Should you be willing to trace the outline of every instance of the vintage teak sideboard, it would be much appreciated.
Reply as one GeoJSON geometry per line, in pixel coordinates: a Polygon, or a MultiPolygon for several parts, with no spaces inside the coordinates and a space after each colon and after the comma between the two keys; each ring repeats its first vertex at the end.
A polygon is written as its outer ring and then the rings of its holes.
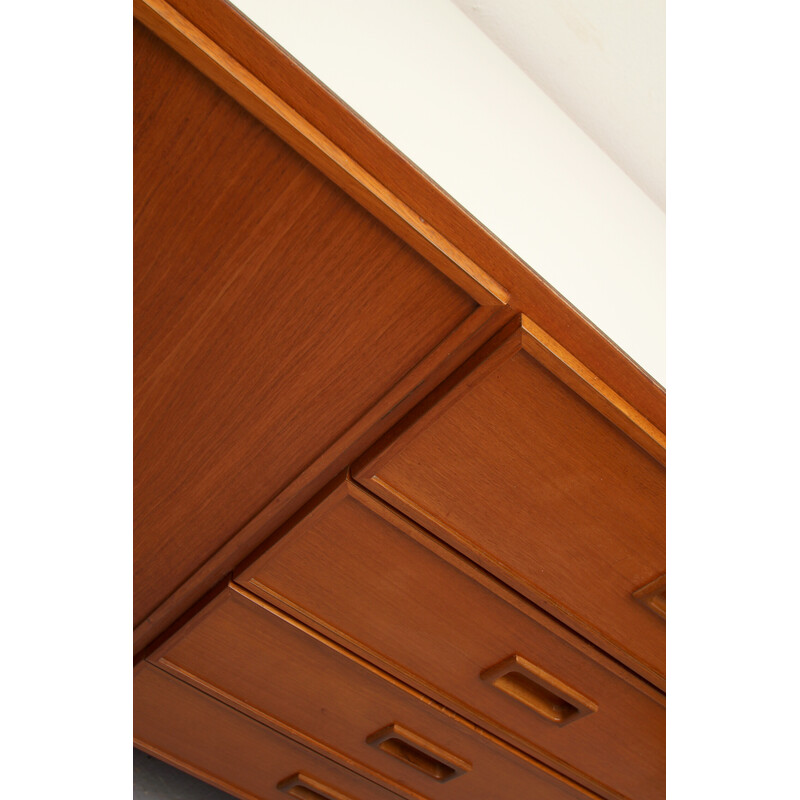
{"type": "Polygon", "coordinates": [[[242,798],[321,800],[507,800],[656,799],[664,795],[665,664],[664,391],[523,263],[236,10],[221,0],[136,0],[134,28],[134,739],[136,746],[242,798]]]}

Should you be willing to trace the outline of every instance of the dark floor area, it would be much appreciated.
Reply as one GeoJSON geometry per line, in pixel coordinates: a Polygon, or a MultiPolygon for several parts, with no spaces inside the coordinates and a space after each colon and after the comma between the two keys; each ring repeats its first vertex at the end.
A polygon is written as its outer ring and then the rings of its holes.
{"type": "Polygon", "coordinates": [[[192,776],[145,753],[134,748],[133,755],[133,800],[231,800],[232,796],[209,785],[192,776]]]}

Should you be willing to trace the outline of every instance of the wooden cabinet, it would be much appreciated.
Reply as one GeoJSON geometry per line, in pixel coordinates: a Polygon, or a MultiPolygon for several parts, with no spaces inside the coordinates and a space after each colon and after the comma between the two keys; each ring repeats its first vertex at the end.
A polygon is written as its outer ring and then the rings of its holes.
{"type": "Polygon", "coordinates": [[[314,488],[320,488],[442,376],[442,367],[455,366],[500,304],[468,276],[457,286],[141,25],[135,26],[134,255],[137,265],[134,288],[135,626],[139,624],[259,514],[250,536],[314,488]],[[192,530],[192,548],[184,547],[185,530],[192,530]]]}
{"type": "Polygon", "coordinates": [[[224,0],[135,0],[134,55],[134,543],[135,743],[242,798],[474,800],[534,797],[549,800],[656,800],[663,795],[665,677],[664,392],[536,275],[224,0]]]}
{"type": "Polygon", "coordinates": [[[234,587],[227,589],[150,658],[156,664],[296,737],[307,736],[318,748],[379,777],[391,788],[401,787],[432,798],[493,797],[499,800],[513,800],[528,791],[542,798],[585,797],[571,782],[562,780],[555,771],[510,750],[402,684],[281,612],[234,587]]]}
{"type": "Polygon", "coordinates": [[[342,483],[303,518],[277,534],[260,557],[237,578],[255,592],[278,603],[420,689],[483,726],[595,789],[626,797],[658,798],[663,777],[664,711],[658,692],[633,676],[455,552],[350,483],[342,483]],[[515,656],[520,660],[500,674],[508,658],[515,656]]]}
{"type": "MultiPolygon", "coordinates": [[[[536,326],[524,318],[433,397],[355,470],[355,479],[532,600],[662,687],[665,673],[664,618],[646,603],[637,602],[637,592],[665,572],[665,481],[663,436],[619,397],[605,390],[576,364],[558,359],[536,326]]],[[[660,595],[661,611],[666,614],[665,584],[660,595]]]]}
{"type": "Polygon", "coordinates": [[[143,665],[136,673],[134,681],[134,743],[143,749],[239,797],[249,800],[286,800],[287,796],[307,800],[396,800],[396,795],[348,769],[261,724],[150,665],[143,665]]]}

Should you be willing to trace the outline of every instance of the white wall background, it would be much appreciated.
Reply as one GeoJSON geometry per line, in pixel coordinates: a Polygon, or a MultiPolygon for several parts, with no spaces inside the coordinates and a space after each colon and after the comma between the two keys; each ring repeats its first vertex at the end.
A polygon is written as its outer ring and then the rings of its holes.
{"type": "Polygon", "coordinates": [[[490,39],[449,0],[235,0],[238,7],[493,232],[658,381],[665,385],[665,215],[661,208],[490,39]]]}
{"type": "Polygon", "coordinates": [[[542,88],[663,210],[666,206],[665,163],[666,131],[666,0],[472,0],[451,0],[542,88]]]}

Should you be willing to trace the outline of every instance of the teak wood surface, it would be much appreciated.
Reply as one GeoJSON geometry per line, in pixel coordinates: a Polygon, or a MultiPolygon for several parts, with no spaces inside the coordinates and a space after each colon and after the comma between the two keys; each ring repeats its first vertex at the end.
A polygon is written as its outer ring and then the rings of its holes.
{"type": "Polygon", "coordinates": [[[541,798],[587,798],[587,792],[544,765],[503,744],[280,611],[237,588],[229,588],[210,603],[157,652],[149,660],[284,733],[378,777],[393,791],[411,791],[433,798],[490,798],[514,800],[529,793],[541,798]],[[408,760],[400,747],[393,753],[374,745],[377,740],[398,739],[428,757],[418,760],[413,752],[408,760]]]}
{"type": "MultiPolygon", "coordinates": [[[[165,100],[135,92],[135,106],[150,110],[135,114],[136,138],[143,121],[157,130],[164,121],[161,150],[151,152],[156,165],[135,160],[137,202],[147,205],[152,188],[142,184],[141,164],[169,174],[172,160],[183,152],[183,171],[163,188],[175,192],[172,219],[180,224],[198,221],[197,215],[179,213],[182,206],[197,204],[205,243],[220,250],[221,257],[258,257],[256,253],[235,253],[215,236],[234,202],[229,169],[243,180],[241,204],[253,199],[252,183],[267,177],[257,156],[267,136],[257,136],[258,124],[242,108],[264,123],[451,281],[477,305],[453,336],[447,337],[383,396],[383,410],[377,403],[342,435],[342,428],[325,427],[325,436],[340,437],[297,475],[285,473],[279,489],[261,484],[259,493],[243,487],[239,511],[223,518],[225,500],[207,492],[208,485],[191,487],[194,475],[174,476],[166,505],[180,505],[179,495],[193,494],[193,504],[220,518],[209,523],[215,532],[198,532],[197,557],[177,556],[174,540],[190,534],[172,531],[139,548],[140,560],[159,562],[159,566],[137,565],[135,650],[140,651],[345,465],[448,373],[502,322],[504,309],[523,311],[657,428],[664,431],[664,392],[556,292],[267,37],[227,3],[216,0],[134,0],[134,15],[224,90],[207,93],[206,110],[221,118],[208,126],[198,113],[183,119],[167,113],[165,100]],[[201,174],[229,121],[247,144],[240,153],[228,152],[210,161],[227,169],[221,177],[229,193],[218,198],[215,173],[201,174]],[[223,93],[238,101],[224,108],[223,93]],[[142,575],[152,567],[160,575],[142,575]],[[186,164],[197,161],[195,173],[186,164]]],[[[202,472],[216,473],[216,462],[207,467],[203,460],[209,453],[191,443],[173,440],[162,447],[197,457],[202,472]]],[[[186,84],[186,65],[168,58],[157,94],[172,82],[171,69],[178,84],[186,84]]],[[[270,248],[271,229],[260,226],[240,208],[234,211],[258,229],[259,247],[270,248]]],[[[213,457],[234,444],[217,438],[213,457]]],[[[148,235],[162,237],[175,231],[156,227],[148,235]]],[[[161,287],[175,298],[184,285],[161,287]]],[[[206,263],[219,270],[221,265],[206,252],[206,263]]],[[[306,305],[308,320],[315,320],[317,309],[306,305]]],[[[135,51],[143,49],[141,32],[136,34],[135,51]]],[[[329,396],[340,387],[322,383],[329,396]]],[[[182,98],[188,112],[196,98],[182,98]]],[[[196,398],[196,390],[187,385],[184,393],[196,398]]],[[[245,378],[230,364],[231,377],[245,378]]],[[[408,346],[401,327],[396,338],[408,346]]],[[[173,247],[168,239],[152,246],[173,247]]],[[[245,364],[251,349],[239,354],[245,364]]],[[[294,295],[305,304],[315,296],[306,297],[294,295]]],[[[315,214],[313,202],[305,213],[315,214]]],[[[162,315],[176,310],[164,306],[162,315]]],[[[305,237],[304,249],[314,244],[305,237]]]]}
{"type": "Polygon", "coordinates": [[[134,410],[134,542],[135,622],[147,637],[150,614],[182,592],[190,602],[233,567],[280,517],[292,512],[382,432],[487,335],[482,332],[502,307],[467,276],[462,283],[493,306],[484,306],[432,266],[142,26],[135,25],[134,410]]]}
{"type": "MultiPolygon", "coordinates": [[[[286,795],[277,786],[299,772],[319,786],[331,787],[338,795],[305,795],[306,800],[397,800],[397,795],[348,769],[234,710],[153,666],[144,663],[136,672],[134,680],[134,742],[136,746],[243,800],[286,800],[286,795]]],[[[425,800],[417,794],[408,800],[425,800]]]]}
{"type": "Polygon", "coordinates": [[[665,677],[665,634],[663,621],[636,602],[633,592],[665,569],[665,480],[663,435],[549,341],[524,317],[499,335],[383,439],[354,467],[354,477],[366,487],[608,651],[663,689],[665,677]]]}
{"type": "MultiPolygon", "coordinates": [[[[665,394],[663,388],[647,375],[546,282],[340,100],[272,40],[225,0],[135,0],[133,13],[178,48],[181,36],[178,30],[185,22],[204,36],[236,69],[269,89],[308,124],[348,155],[349,159],[384,186],[391,187],[392,193],[426,223],[427,230],[433,231],[496,280],[509,294],[509,305],[531,317],[622,396],[626,398],[660,429],[665,430],[665,394]]],[[[228,71],[215,77],[233,95],[236,78],[228,71]]],[[[296,134],[284,129],[280,134],[296,140],[296,134]]],[[[203,55],[187,52],[187,57],[200,61],[203,55]]]]}
{"type": "Polygon", "coordinates": [[[336,487],[307,514],[283,528],[260,556],[237,577],[236,581],[337,639],[408,683],[603,795],[654,800],[663,796],[664,707],[657,692],[590,646],[573,646],[578,637],[525,602],[455,552],[347,480],[336,487]],[[561,727],[481,678],[483,672],[515,653],[591,702],[597,710],[561,727]]]}
{"type": "Polygon", "coordinates": [[[527,266],[266,36],[223,0],[134,0],[134,56],[134,618],[136,743],[239,797],[326,800],[517,797],[654,800],[663,794],[664,621],[663,538],[664,391],[527,266]],[[230,575],[248,589],[226,585],[230,575]]]}

